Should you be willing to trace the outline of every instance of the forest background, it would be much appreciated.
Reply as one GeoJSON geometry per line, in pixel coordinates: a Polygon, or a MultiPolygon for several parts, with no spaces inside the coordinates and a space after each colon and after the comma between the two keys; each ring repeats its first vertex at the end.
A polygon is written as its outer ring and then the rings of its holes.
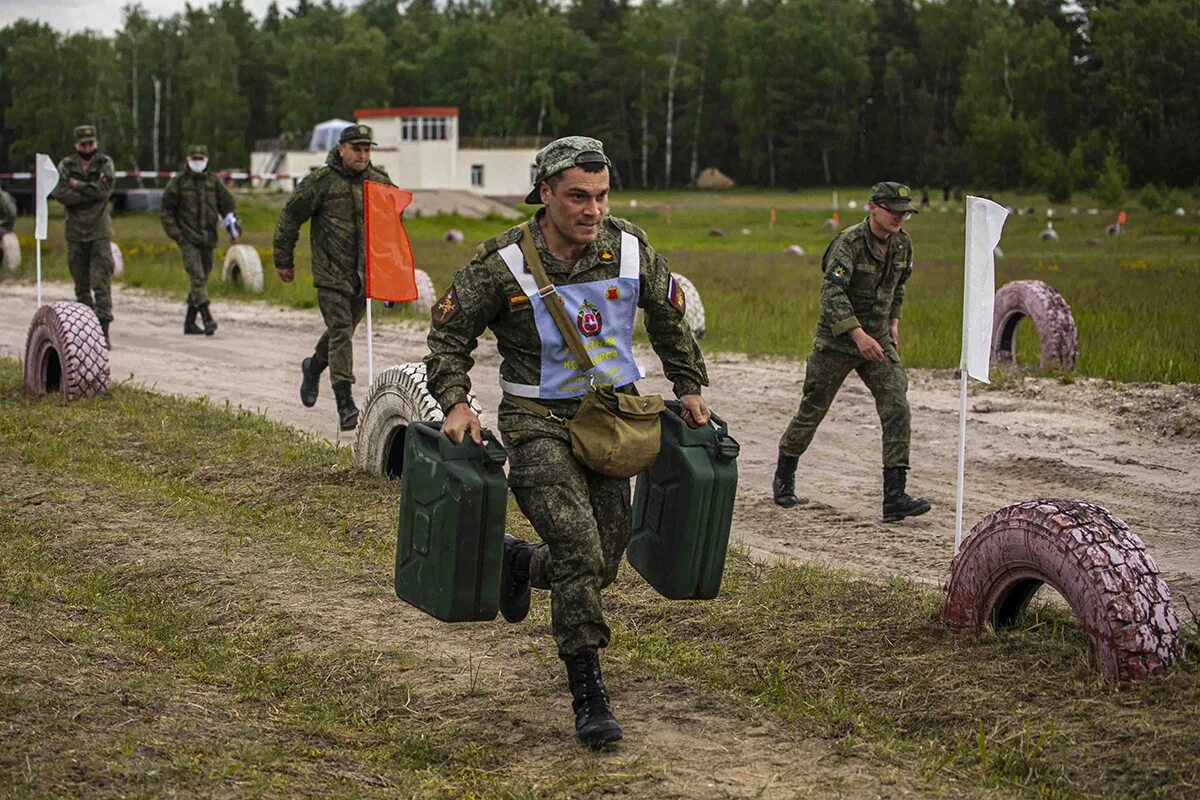
{"type": "Polygon", "coordinates": [[[1065,5],[1054,0],[673,0],[573,0],[365,1],[353,8],[302,1],[290,9],[272,5],[260,21],[234,0],[154,19],[139,5],[126,6],[116,34],[64,33],[25,19],[0,29],[0,171],[29,169],[34,152],[66,153],[74,125],[93,122],[119,170],[172,169],[190,141],[208,143],[215,167],[245,169],[250,151],[270,138],[303,146],[313,123],[335,117],[352,119],[356,108],[408,105],[458,105],[462,137],[498,140],[585,132],[602,138],[616,163],[617,188],[666,188],[687,183],[704,167],[717,166],[742,184],[775,187],[866,184],[885,176],[915,185],[1037,189],[1060,203],[1075,189],[1095,189],[1101,199],[1127,186],[1195,187],[1200,154],[1200,0],[1086,0],[1065,5]]]}

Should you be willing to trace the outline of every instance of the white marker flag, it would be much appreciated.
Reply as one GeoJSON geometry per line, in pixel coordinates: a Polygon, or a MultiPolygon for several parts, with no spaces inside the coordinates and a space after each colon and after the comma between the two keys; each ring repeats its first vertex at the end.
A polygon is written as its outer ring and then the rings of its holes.
{"type": "Polygon", "coordinates": [[[994,251],[1000,240],[1008,210],[992,201],[969,195],[966,199],[966,233],[964,287],[963,364],[969,376],[985,383],[989,382],[989,371],[995,289],[994,266],[994,251]]]}
{"type": "Polygon", "coordinates": [[[59,179],[59,173],[52,159],[46,154],[38,153],[35,158],[36,198],[35,239],[44,241],[47,237],[48,219],[48,206],[47,197],[57,186],[59,179]]]}
{"type": "Polygon", "coordinates": [[[995,288],[994,267],[994,251],[1000,240],[1004,223],[1008,214],[1007,209],[987,199],[970,196],[966,199],[966,236],[964,268],[963,332],[960,365],[961,371],[954,553],[958,553],[961,546],[965,457],[966,415],[968,375],[987,384],[989,375],[995,288]]]}

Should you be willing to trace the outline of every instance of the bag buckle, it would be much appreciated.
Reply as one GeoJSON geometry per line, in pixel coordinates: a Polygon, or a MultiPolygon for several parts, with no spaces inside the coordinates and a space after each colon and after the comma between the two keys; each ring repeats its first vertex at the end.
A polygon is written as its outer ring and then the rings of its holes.
{"type": "Polygon", "coordinates": [[[548,284],[545,286],[539,288],[536,294],[541,300],[552,294],[556,294],[556,286],[553,284],[548,284]]]}

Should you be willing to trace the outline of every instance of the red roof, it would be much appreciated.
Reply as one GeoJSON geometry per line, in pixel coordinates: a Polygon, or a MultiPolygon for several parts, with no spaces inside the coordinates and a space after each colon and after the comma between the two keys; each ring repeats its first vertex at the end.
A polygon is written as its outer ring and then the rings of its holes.
{"type": "Polygon", "coordinates": [[[457,117],[459,113],[458,107],[394,107],[390,108],[356,109],[355,114],[356,118],[391,117],[457,117]]]}

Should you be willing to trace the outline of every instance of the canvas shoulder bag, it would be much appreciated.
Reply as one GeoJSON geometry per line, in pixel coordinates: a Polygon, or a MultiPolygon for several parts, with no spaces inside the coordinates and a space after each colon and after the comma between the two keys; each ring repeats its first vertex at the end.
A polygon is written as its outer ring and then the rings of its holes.
{"type": "MultiPolygon", "coordinates": [[[[574,456],[592,470],[613,478],[630,478],[646,468],[657,458],[661,443],[661,427],[659,415],[666,407],[661,396],[618,393],[612,385],[593,387],[583,397],[576,415],[565,423],[574,456]]],[[[571,323],[547,276],[526,221],[519,226],[521,231],[520,248],[539,288],[539,293],[581,372],[588,375],[594,366],[593,361],[571,323]]],[[[548,412],[542,404],[526,401],[517,404],[535,410],[534,405],[548,412]]],[[[515,402],[524,398],[510,398],[515,402]]]]}

